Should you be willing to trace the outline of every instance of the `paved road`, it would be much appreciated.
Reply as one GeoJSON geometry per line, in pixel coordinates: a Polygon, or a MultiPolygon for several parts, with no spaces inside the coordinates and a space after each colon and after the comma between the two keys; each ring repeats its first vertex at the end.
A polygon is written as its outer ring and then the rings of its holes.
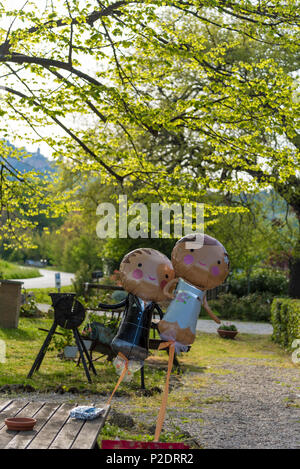
{"type": "MultiPolygon", "coordinates": [[[[242,333],[261,334],[269,335],[273,333],[273,328],[271,324],[267,323],[248,322],[244,322],[232,320],[233,321],[223,321],[226,323],[228,322],[237,326],[238,331],[242,333]]],[[[197,321],[197,330],[203,332],[212,333],[216,333],[219,325],[213,321],[208,319],[201,319],[197,321]]]]}
{"type": "MultiPolygon", "coordinates": [[[[55,288],[55,271],[48,270],[39,268],[39,272],[41,273],[41,277],[26,279],[19,279],[17,280],[23,282],[23,287],[27,290],[38,288],[55,288]]],[[[61,286],[67,286],[72,284],[71,280],[76,276],[72,273],[60,272],[61,276],[61,286]]]]}

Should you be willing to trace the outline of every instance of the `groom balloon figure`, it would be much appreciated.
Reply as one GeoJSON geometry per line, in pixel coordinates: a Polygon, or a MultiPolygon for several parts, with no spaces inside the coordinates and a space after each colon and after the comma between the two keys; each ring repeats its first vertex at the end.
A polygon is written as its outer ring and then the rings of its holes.
{"type": "Polygon", "coordinates": [[[143,361],[148,357],[148,351],[149,333],[151,325],[153,311],[157,310],[162,317],[161,309],[157,303],[168,300],[164,293],[164,288],[167,283],[174,278],[175,274],[170,260],[163,254],[156,250],[149,248],[141,248],[128,253],[123,259],[120,265],[120,276],[123,287],[129,293],[125,301],[120,305],[125,306],[122,320],[118,331],[111,344],[111,348],[118,354],[114,362],[117,372],[121,375],[114,392],[122,380],[130,380],[134,372],[143,366],[143,361]]]}

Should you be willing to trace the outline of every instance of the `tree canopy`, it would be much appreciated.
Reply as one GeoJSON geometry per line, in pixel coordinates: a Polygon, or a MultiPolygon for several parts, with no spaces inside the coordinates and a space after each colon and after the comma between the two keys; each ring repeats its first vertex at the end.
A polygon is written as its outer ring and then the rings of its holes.
{"type": "MultiPolygon", "coordinates": [[[[293,147],[283,139],[279,148],[270,145],[268,134],[282,135],[296,144],[297,138],[295,121],[298,102],[293,98],[298,84],[290,73],[293,69],[286,70],[274,53],[268,57],[267,49],[290,51],[295,55],[294,71],[299,65],[297,28],[299,24],[297,2],[290,0],[283,5],[278,1],[268,2],[164,1],[83,2],[77,0],[46,2],[27,2],[22,9],[10,10],[9,2],[2,2],[1,17],[12,20],[8,28],[0,30],[1,88],[4,92],[1,111],[6,120],[23,118],[37,134],[46,130],[43,136],[54,149],[58,158],[80,158],[78,148],[88,157],[83,163],[97,162],[96,169],[124,184],[134,175],[142,179],[144,173],[148,179],[168,179],[163,167],[151,166],[143,151],[134,144],[141,132],[147,132],[155,138],[163,136],[174,146],[183,146],[184,129],[208,146],[204,159],[214,170],[221,168],[222,181],[228,182],[228,173],[245,172],[261,183],[280,182],[294,176],[295,166],[299,161],[293,147]],[[236,46],[244,43],[246,38],[252,48],[264,45],[264,53],[249,61],[230,57],[236,46]],[[115,128],[121,129],[123,138],[130,142],[133,149],[114,147],[115,128]],[[61,138],[53,137],[58,126],[61,130],[61,138]],[[189,78],[178,76],[183,67],[189,78]],[[99,127],[97,133],[92,127],[93,122],[99,127]],[[55,126],[51,138],[49,126],[55,126]],[[172,102],[167,102],[170,94],[172,102]]],[[[197,168],[197,195],[206,182],[197,168]]],[[[184,156],[194,161],[192,149],[189,141],[184,156]]],[[[182,171],[173,163],[172,175],[175,180],[182,171]]],[[[243,178],[229,186],[244,188],[243,178]]],[[[186,171],[185,178],[188,183],[192,172],[186,171]]]]}
{"type": "MultiPolygon", "coordinates": [[[[116,186],[116,191],[134,190],[137,198],[179,202],[198,201],[210,190],[217,191],[227,198],[227,207],[205,206],[210,217],[235,205],[233,196],[243,191],[253,191],[272,186],[288,203],[300,218],[299,154],[300,136],[298,132],[299,110],[298,88],[299,52],[299,3],[295,0],[227,1],[205,0],[143,1],[55,0],[51,2],[27,1],[22,8],[13,9],[7,0],[0,4],[0,45],[0,88],[3,92],[1,109],[3,137],[11,135],[11,122],[24,121],[37,140],[45,139],[53,149],[53,157],[71,167],[101,174],[102,181],[116,186]]],[[[26,137],[23,127],[13,126],[14,134],[26,137]]],[[[8,170],[4,158],[1,166],[8,170]]]]}

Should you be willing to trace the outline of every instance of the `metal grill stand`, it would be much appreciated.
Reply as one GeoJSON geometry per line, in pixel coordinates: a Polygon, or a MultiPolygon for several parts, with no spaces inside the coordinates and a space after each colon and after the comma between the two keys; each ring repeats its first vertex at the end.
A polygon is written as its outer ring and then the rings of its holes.
{"type": "Polygon", "coordinates": [[[50,293],[54,310],[54,321],[40,350],[28,375],[27,378],[31,378],[34,372],[39,370],[52,338],[55,333],[57,326],[59,326],[65,329],[71,329],[77,346],[79,351],[80,355],[89,384],[92,382],[86,360],[86,358],[95,376],[97,374],[94,365],[83,341],[78,331],[78,327],[81,325],[85,318],[85,311],[83,306],[79,301],[75,300],[75,293],[50,293]]]}

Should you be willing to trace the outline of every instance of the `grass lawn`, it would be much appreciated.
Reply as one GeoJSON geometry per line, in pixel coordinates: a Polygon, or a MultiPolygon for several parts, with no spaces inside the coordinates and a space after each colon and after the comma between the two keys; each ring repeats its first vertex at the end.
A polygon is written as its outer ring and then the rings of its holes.
{"type": "Polygon", "coordinates": [[[20,266],[0,259],[0,278],[5,279],[20,279],[40,277],[41,275],[38,269],[34,268],[20,266]]]}
{"type": "MultiPolygon", "coordinates": [[[[0,329],[0,338],[6,342],[6,363],[0,363],[0,386],[7,384],[30,384],[39,392],[53,391],[59,386],[64,386],[65,391],[74,386],[81,391],[78,395],[74,395],[74,402],[84,398],[83,391],[88,390],[92,393],[102,394],[104,400],[109,397],[117,381],[117,377],[113,365],[102,359],[95,363],[98,376],[92,376],[93,384],[88,384],[82,365],[78,368],[73,361],[64,361],[58,358],[56,350],[48,351],[39,371],[33,375],[32,380],[26,377],[40,348],[46,333],[39,331],[38,327],[49,328],[53,320],[43,318],[37,319],[21,318],[18,329],[0,329]]],[[[298,367],[291,361],[291,355],[286,353],[276,344],[272,342],[270,336],[239,334],[235,341],[222,339],[216,334],[199,333],[189,353],[182,355],[179,359],[183,370],[182,374],[173,373],[171,377],[171,389],[168,401],[168,408],[179,408],[185,411],[199,413],[199,401],[194,401],[193,392],[197,389],[208,386],[209,374],[214,373],[223,374],[215,365],[226,358],[263,359],[268,359],[268,366],[292,368],[298,367]]],[[[140,416],[149,411],[153,413],[153,425],[155,423],[162,396],[159,392],[147,397],[139,391],[140,383],[140,374],[136,373],[132,382],[128,383],[122,383],[116,396],[112,403],[115,410],[125,412],[133,417],[140,416]]],[[[163,389],[165,381],[167,364],[167,352],[155,352],[147,360],[145,366],[145,374],[146,386],[148,390],[157,387],[163,389]]],[[[139,428],[124,430],[108,422],[101,434],[102,438],[114,438],[152,440],[153,434],[148,428],[142,424],[139,428]]],[[[183,437],[179,432],[162,434],[161,441],[180,441],[183,437]]]]}
{"type": "MultiPolygon", "coordinates": [[[[62,360],[57,357],[57,350],[49,350],[46,355],[42,364],[39,372],[34,374],[28,381],[26,377],[39,350],[46,336],[46,332],[38,330],[39,327],[49,329],[53,321],[50,319],[38,318],[40,319],[20,318],[18,329],[4,329],[0,328],[0,339],[4,340],[6,344],[6,363],[0,363],[0,385],[11,384],[30,384],[39,391],[44,391],[53,390],[60,385],[64,385],[66,390],[71,387],[75,386],[79,389],[87,389],[93,392],[109,394],[110,390],[112,390],[116,381],[116,374],[113,366],[103,359],[103,361],[98,361],[96,365],[97,367],[98,377],[93,378],[94,384],[88,384],[82,365],[78,368],[73,361],[66,361],[62,360]]],[[[163,379],[164,371],[159,372],[153,371],[150,378],[151,385],[156,385],[160,375],[163,379]]],[[[126,389],[132,395],[137,388],[139,383],[138,375],[136,381],[126,389]]]]}

